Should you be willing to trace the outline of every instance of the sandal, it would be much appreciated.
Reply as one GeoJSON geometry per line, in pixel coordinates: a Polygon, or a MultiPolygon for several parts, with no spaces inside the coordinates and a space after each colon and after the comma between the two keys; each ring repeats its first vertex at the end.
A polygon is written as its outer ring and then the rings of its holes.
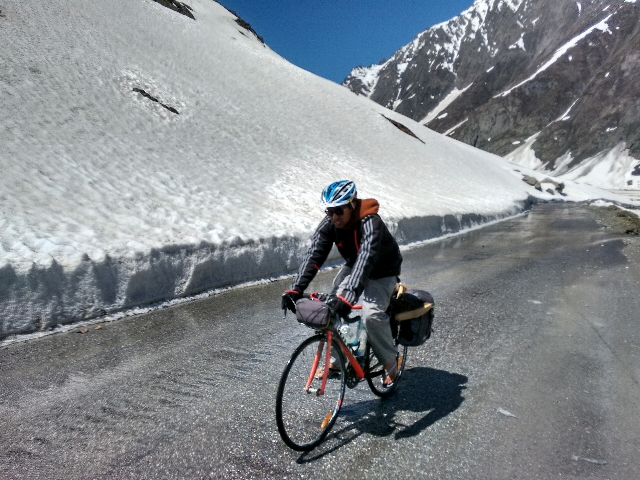
{"type": "MultiPolygon", "coordinates": [[[[329,370],[327,378],[334,378],[339,377],[340,372],[340,368],[336,367],[332,362],[329,367],[329,370]]],[[[322,379],[322,378],[324,371],[323,367],[319,366],[316,370],[315,377],[317,379],[322,379]]]]}
{"type": "Polygon", "coordinates": [[[393,366],[387,370],[385,367],[385,376],[383,382],[383,387],[387,388],[393,386],[397,377],[398,371],[398,365],[397,361],[394,361],[393,366]]]}

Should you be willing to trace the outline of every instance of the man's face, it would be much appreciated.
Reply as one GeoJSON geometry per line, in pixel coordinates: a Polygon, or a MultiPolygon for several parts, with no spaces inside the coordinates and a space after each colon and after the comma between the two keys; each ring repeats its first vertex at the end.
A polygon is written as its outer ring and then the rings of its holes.
{"type": "Polygon", "coordinates": [[[344,228],[349,222],[351,218],[352,212],[351,208],[347,206],[343,207],[335,207],[327,209],[327,214],[330,218],[333,225],[338,228],[344,228]]]}

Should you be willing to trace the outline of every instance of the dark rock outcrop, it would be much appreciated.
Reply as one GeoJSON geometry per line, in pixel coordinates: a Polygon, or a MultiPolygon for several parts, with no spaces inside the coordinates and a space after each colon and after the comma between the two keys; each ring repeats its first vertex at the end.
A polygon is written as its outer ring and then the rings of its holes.
{"type": "Polygon", "coordinates": [[[153,0],[156,2],[168,8],[188,17],[195,20],[195,18],[192,12],[192,8],[188,5],[182,2],[175,0],[153,0]]]}

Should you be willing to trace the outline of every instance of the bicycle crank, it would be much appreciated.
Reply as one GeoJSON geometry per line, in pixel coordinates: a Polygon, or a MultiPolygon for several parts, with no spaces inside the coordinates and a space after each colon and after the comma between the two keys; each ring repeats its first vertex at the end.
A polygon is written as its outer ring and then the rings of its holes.
{"type": "Polygon", "coordinates": [[[346,369],[346,373],[345,380],[346,386],[351,389],[355,388],[358,384],[360,380],[358,379],[354,369],[353,368],[350,364],[349,364],[346,369]]]}

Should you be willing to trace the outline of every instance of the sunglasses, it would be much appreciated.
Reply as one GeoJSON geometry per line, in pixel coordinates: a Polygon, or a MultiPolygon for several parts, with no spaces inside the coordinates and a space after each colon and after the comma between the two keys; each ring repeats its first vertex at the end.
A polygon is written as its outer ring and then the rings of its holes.
{"type": "Polygon", "coordinates": [[[344,213],[344,208],[340,206],[337,207],[326,208],[325,212],[329,218],[335,214],[341,217],[344,213]]]}

